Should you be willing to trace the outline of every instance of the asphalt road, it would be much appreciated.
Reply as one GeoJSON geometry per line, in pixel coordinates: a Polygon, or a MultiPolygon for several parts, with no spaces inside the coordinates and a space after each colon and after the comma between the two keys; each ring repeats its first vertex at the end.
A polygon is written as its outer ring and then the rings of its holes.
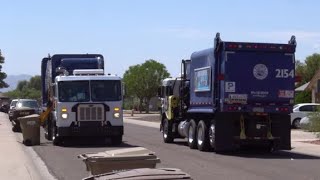
{"type": "MultiPolygon", "coordinates": [[[[124,144],[119,147],[142,146],[156,152],[157,156],[162,160],[161,164],[157,167],[166,167],[179,168],[188,173],[195,179],[199,180],[234,179],[240,180],[261,179],[295,179],[299,180],[306,179],[320,179],[320,158],[301,154],[297,154],[290,152],[278,152],[270,154],[255,150],[243,150],[236,153],[223,155],[210,152],[200,152],[196,150],[192,150],[187,147],[186,141],[182,140],[174,144],[166,144],[162,143],[161,135],[158,129],[130,124],[125,124],[124,144]]],[[[51,142],[45,141],[42,134],[41,146],[35,146],[34,149],[46,164],[50,172],[59,179],[64,180],[78,180],[88,176],[85,165],[77,156],[82,153],[104,151],[117,148],[100,142],[94,143],[90,141],[83,141],[72,144],[68,143],[67,147],[52,146],[51,142]]]]}

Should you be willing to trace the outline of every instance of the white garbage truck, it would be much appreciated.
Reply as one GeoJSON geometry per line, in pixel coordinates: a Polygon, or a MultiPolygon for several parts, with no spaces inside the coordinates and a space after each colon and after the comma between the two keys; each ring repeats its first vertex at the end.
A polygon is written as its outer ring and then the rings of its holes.
{"type": "Polygon", "coordinates": [[[41,117],[44,123],[46,140],[52,140],[54,145],[58,145],[67,137],[89,137],[110,138],[113,145],[121,144],[123,133],[123,116],[122,112],[123,94],[122,79],[117,76],[104,73],[104,63],[103,56],[98,54],[56,54],[42,59],[42,103],[46,110],[41,117]]]}

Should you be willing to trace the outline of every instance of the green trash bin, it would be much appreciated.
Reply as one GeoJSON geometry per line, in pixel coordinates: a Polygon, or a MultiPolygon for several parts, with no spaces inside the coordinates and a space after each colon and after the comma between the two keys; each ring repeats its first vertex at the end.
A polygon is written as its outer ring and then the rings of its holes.
{"type": "Polygon", "coordinates": [[[23,144],[27,145],[28,146],[36,145],[40,145],[40,126],[39,115],[37,114],[33,114],[31,115],[18,118],[21,128],[23,136],[23,144]]]}
{"type": "Polygon", "coordinates": [[[95,153],[82,154],[77,157],[82,158],[85,163],[90,175],[96,175],[105,173],[109,172],[141,168],[155,168],[157,163],[160,163],[160,159],[156,156],[154,152],[142,147],[136,147],[132,148],[125,148],[95,153]]]}

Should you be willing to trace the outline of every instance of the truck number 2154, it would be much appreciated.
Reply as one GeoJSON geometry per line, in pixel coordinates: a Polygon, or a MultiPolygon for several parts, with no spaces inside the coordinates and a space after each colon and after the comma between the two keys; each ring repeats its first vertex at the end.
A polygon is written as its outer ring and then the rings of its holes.
{"type": "Polygon", "coordinates": [[[294,78],[294,72],[293,68],[291,71],[288,69],[276,69],[276,74],[277,72],[276,77],[277,78],[286,78],[290,77],[294,78]]]}

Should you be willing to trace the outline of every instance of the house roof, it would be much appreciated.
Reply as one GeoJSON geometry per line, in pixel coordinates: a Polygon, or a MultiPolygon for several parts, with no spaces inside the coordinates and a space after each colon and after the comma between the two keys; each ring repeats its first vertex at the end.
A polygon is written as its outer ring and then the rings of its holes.
{"type": "Polygon", "coordinates": [[[310,90],[311,92],[312,88],[316,85],[317,80],[319,80],[320,78],[320,68],[315,74],[311,80],[309,84],[306,89],[306,90],[310,90]]]}
{"type": "Polygon", "coordinates": [[[305,91],[308,86],[310,83],[311,82],[308,82],[299,87],[294,90],[296,91],[305,91]]]}

